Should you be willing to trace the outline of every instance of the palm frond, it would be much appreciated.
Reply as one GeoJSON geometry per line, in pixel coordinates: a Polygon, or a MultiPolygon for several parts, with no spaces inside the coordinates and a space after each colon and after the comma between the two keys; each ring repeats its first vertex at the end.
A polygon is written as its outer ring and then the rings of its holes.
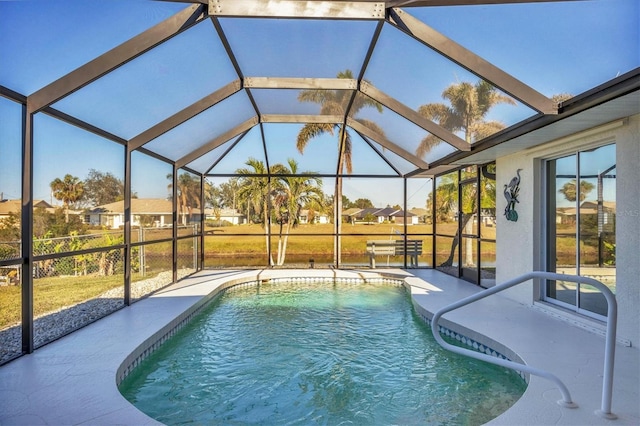
{"type": "Polygon", "coordinates": [[[302,154],[306,146],[310,140],[324,133],[329,133],[327,134],[333,135],[333,127],[331,124],[321,123],[306,123],[303,127],[298,134],[296,142],[296,146],[299,152],[302,154]]]}
{"type": "Polygon", "coordinates": [[[505,128],[505,126],[503,123],[496,121],[490,121],[486,122],[476,123],[472,128],[472,142],[475,142],[485,138],[505,128]]]}
{"type": "Polygon", "coordinates": [[[516,105],[514,99],[499,92],[497,88],[486,81],[480,80],[475,87],[478,99],[478,111],[481,116],[483,116],[495,105],[503,103],[512,105],[516,105]]]}
{"type": "Polygon", "coordinates": [[[335,101],[333,100],[328,100],[321,104],[320,114],[325,115],[344,115],[345,112],[344,107],[344,103],[340,100],[335,101]]]}
{"type": "Polygon", "coordinates": [[[303,90],[299,92],[297,97],[298,101],[303,102],[317,103],[321,105],[329,101],[335,101],[336,96],[334,91],[330,90],[303,90]]]}
{"type": "Polygon", "coordinates": [[[384,131],[376,122],[366,119],[356,119],[357,123],[358,122],[382,136],[386,136],[384,131]]]}
{"type": "Polygon", "coordinates": [[[429,135],[422,139],[416,150],[416,154],[419,158],[423,158],[437,146],[443,141],[433,135],[429,134],[429,135]]]}
{"type": "Polygon", "coordinates": [[[383,105],[368,96],[365,95],[360,92],[358,92],[351,107],[350,115],[354,116],[361,110],[366,107],[371,107],[376,108],[377,111],[381,113],[383,112],[383,105]]]}

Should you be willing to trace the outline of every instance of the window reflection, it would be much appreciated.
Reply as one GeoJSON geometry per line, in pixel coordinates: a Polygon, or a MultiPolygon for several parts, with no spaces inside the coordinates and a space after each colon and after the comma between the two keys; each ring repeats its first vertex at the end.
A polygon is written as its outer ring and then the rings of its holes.
{"type": "MultiPolygon", "coordinates": [[[[615,184],[616,178],[615,145],[611,144],[588,151],[578,153],[548,162],[549,180],[549,202],[553,207],[552,211],[555,217],[549,219],[550,234],[549,249],[549,269],[559,273],[575,274],[594,278],[604,283],[615,293],[616,274],[615,269],[615,223],[616,209],[615,184]]],[[[606,301],[601,293],[588,285],[560,282],[550,282],[547,287],[547,297],[599,315],[606,315],[606,301]]]]}

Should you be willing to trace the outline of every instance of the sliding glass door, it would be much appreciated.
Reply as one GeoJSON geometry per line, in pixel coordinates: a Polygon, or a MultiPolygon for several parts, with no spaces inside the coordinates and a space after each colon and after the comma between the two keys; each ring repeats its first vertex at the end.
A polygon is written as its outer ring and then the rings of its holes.
{"type": "MultiPolygon", "coordinates": [[[[586,151],[576,152],[567,156],[547,161],[548,202],[547,233],[547,270],[554,272],[592,277],[604,283],[615,292],[616,275],[615,258],[616,180],[615,143],[586,151]]],[[[546,286],[546,300],[572,309],[590,316],[606,316],[607,311],[606,301],[600,292],[588,285],[556,281],[549,281],[546,286]]]]}

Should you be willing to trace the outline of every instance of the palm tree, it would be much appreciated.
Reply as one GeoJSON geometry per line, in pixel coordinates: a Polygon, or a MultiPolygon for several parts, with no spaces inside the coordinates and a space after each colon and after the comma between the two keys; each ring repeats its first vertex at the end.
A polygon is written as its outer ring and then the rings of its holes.
{"type": "Polygon", "coordinates": [[[67,173],[62,180],[59,178],[54,179],[50,184],[53,197],[62,202],[65,210],[65,222],[69,223],[69,206],[81,199],[84,193],[84,189],[83,182],[78,178],[67,173]]]}
{"type": "MultiPolygon", "coordinates": [[[[237,193],[238,197],[247,201],[248,206],[253,207],[254,211],[262,216],[262,226],[265,230],[265,247],[269,248],[269,207],[273,191],[269,175],[277,173],[281,171],[282,165],[274,165],[268,170],[264,163],[254,158],[250,158],[245,164],[251,168],[238,168],[235,173],[239,176],[239,187],[237,193]]],[[[271,266],[275,264],[271,255],[269,261],[271,266]]]]}
{"type": "MultiPolygon", "coordinates": [[[[200,179],[191,175],[190,173],[185,172],[179,173],[177,183],[178,211],[178,215],[182,215],[182,224],[187,225],[187,215],[191,217],[194,207],[200,210],[201,206],[200,195],[201,190],[200,185],[200,179]]],[[[168,184],[168,188],[171,193],[172,190],[172,184],[168,184]]],[[[168,174],[167,178],[172,180],[172,174],[168,174]]]]}
{"type": "MultiPolygon", "coordinates": [[[[302,90],[297,97],[300,102],[308,102],[320,104],[320,114],[346,116],[347,112],[355,117],[358,112],[366,107],[372,107],[382,113],[383,109],[381,104],[366,96],[356,96],[349,112],[345,108],[349,105],[349,101],[352,95],[351,91],[343,90],[302,90]]],[[[306,123],[298,134],[296,144],[298,151],[302,154],[310,140],[324,134],[332,135],[337,134],[338,138],[340,175],[346,170],[347,175],[352,173],[352,142],[350,134],[342,123],[306,123]]],[[[337,175],[336,180],[335,198],[336,202],[334,214],[337,226],[337,232],[340,236],[341,228],[342,192],[342,177],[337,175]]],[[[383,135],[382,130],[372,121],[364,119],[356,119],[361,123],[383,135]]],[[[337,78],[350,79],[354,78],[351,70],[346,70],[337,74],[337,78]]],[[[334,250],[337,264],[340,260],[340,246],[338,237],[334,250]]]]}
{"type": "MultiPolygon", "coordinates": [[[[280,225],[279,232],[277,261],[277,265],[283,265],[284,263],[289,233],[291,228],[297,226],[299,222],[300,211],[305,204],[313,203],[322,206],[323,201],[322,182],[321,178],[313,176],[294,176],[298,174],[298,165],[296,161],[292,159],[288,159],[288,166],[278,165],[279,171],[286,176],[278,176],[278,183],[275,188],[276,193],[274,198],[275,202],[274,210],[276,213],[277,221],[280,225]]],[[[311,172],[303,172],[299,174],[307,175],[311,174],[311,172]]]]}
{"type": "MultiPolygon", "coordinates": [[[[515,101],[507,96],[500,94],[494,86],[484,80],[480,80],[474,85],[468,82],[457,83],[449,86],[442,92],[442,97],[449,101],[449,105],[438,103],[425,104],[419,107],[418,112],[424,117],[437,123],[442,127],[453,132],[463,132],[465,141],[470,144],[486,137],[504,128],[504,124],[497,121],[485,121],[485,117],[491,108],[502,103],[515,105],[515,101]]],[[[442,141],[433,135],[428,135],[421,142],[416,151],[417,156],[423,157],[442,141]]]]}
{"type": "MultiPolygon", "coordinates": [[[[456,83],[449,86],[442,92],[442,97],[449,101],[449,105],[442,103],[433,103],[420,106],[418,112],[424,117],[437,123],[442,127],[453,132],[462,132],[467,143],[471,144],[488,136],[504,128],[504,124],[497,121],[486,121],[485,117],[493,106],[504,103],[515,105],[515,101],[507,96],[500,94],[496,88],[484,80],[479,80],[475,85],[468,82],[456,83]]],[[[428,135],[421,142],[416,150],[416,156],[423,157],[437,145],[441,143],[440,139],[432,135],[428,135]]],[[[463,215],[460,229],[465,229],[466,234],[473,232],[466,227],[473,226],[469,221],[472,215],[463,215]]],[[[466,251],[469,255],[467,261],[471,263],[472,241],[468,238],[466,251]]],[[[463,200],[476,200],[476,192],[472,191],[468,194],[463,194],[463,200]]],[[[459,241],[459,230],[452,243],[452,254],[459,241]]],[[[465,211],[475,211],[476,206],[472,205],[459,206],[465,211]]],[[[452,255],[445,263],[452,263],[452,255]]]]}

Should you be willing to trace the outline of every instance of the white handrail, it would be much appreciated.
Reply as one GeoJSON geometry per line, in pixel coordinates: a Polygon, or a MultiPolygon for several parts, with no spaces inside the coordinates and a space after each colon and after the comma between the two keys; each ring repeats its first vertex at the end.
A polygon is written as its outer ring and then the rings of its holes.
{"type": "Polygon", "coordinates": [[[452,345],[444,341],[439,332],[438,322],[442,315],[446,313],[514,286],[535,278],[588,284],[600,290],[606,298],[608,305],[607,323],[605,341],[604,371],[601,408],[594,413],[608,419],[617,419],[616,415],[611,412],[611,404],[613,385],[613,377],[617,319],[617,303],[614,295],[608,287],[599,281],[588,277],[561,274],[539,271],[533,271],[512,279],[446,306],[437,311],[433,316],[431,323],[432,333],[437,342],[446,349],[456,353],[504,367],[522,371],[542,377],[552,381],[558,386],[563,398],[557,403],[568,408],[578,407],[572,400],[568,389],[560,379],[551,373],[523,364],[504,359],[497,358],[489,355],[452,345]]]}

